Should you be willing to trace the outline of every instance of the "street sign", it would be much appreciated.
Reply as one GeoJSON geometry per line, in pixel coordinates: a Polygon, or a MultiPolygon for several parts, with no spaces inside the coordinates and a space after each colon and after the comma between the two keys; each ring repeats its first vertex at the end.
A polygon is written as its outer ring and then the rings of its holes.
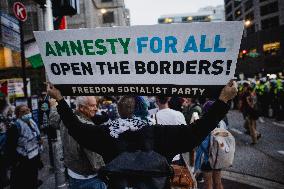
{"type": "Polygon", "coordinates": [[[14,17],[4,13],[0,11],[0,43],[6,47],[10,48],[16,51],[20,51],[20,30],[19,21],[15,18],[14,17]]]}
{"type": "Polygon", "coordinates": [[[23,81],[24,97],[26,98],[28,97],[27,92],[26,79],[25,62],[24,42],[23,24],[23,22],[27,20],[27,12],[25,7],[22,3],[18,2],[15,2],[13,5],[13,11],[15,16],[20,22],[19,21],[20,27],[20,47],[21,55],[22,73],[23,81]]]}
{"type": "Polygon", "coordinates": [[[12,16],[11,16],[0,11],[0,18],[1,22],[0,20],[1,25],[5,26],[10,29],[16,31],[14,32],[20,33],[19,22],[19,21],[12,16]]]}
{"type": "Polygon", "coordinates": [[[25,7],[22,3],[18,2],[15,2],[13,5],[13,11],[15,15],[16,18],[23,22],[26,21],[27,17],[27,12],[25,7]]]}
{"type": "Polygon", "coordinates": [[[4,46],[9,48],[15,51],[20,51],[20,34],[4,26],[1,26],[0,39],[0,43],[4,45],[4,46]]]}

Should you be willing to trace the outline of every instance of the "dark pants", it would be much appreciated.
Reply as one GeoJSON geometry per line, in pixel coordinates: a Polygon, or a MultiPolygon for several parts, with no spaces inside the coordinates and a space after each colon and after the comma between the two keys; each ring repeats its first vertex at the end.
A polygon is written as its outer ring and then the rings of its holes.
{"type": "Polygon", "coordinates": [[[19,157],[17,162],[15,166],[12,168],[11,175],[11,189],[24,189],[22,188],[29,189],[33,189],[37,188],[38,172],[39,159],[39,155],[31,159],[28,159],[23,157],[19,157]]]}
{"type": "Polygon", "coordinates": [[[4,161],[4,157],[1,157],[1,154],[0,157],[0,189],[2,189],[8,184],[8,180],[7,171],[8,171],[4,161]]]}
{"type": "Polygon", "coordinates": [[[69,176],[68,175],[69,187],[71,189],[107,189],[107,187],[105,183],[103,181],[96,177],[88,179],[75,179],[69,176]]]}

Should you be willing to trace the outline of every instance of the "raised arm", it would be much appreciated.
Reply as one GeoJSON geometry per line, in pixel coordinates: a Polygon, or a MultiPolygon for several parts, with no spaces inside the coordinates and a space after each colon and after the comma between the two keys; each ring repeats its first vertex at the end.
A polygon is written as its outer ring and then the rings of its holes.
{"type": "Polygon", "coordinates": [[[68,132],[79,144],[92,151],[96,152],[100,154],[104,151],[105,146],[107,146],[110,141],[111,140],[107,140],[110,138],[109,133],[108,127],[100,125],[93,125],[85,123],[80,122],[76,115],[75,115],[62,96],[59,90],[54,87],[51,85],[49,85],[47,91],[50,96],[56,99],[58,103],[57,107],[58,115],[59,113],[61,119],[68,130],[68,132]]]}
{"type": "Polygon", "coordinates": [[[184,152],[188,152],[196,146],[200,144],[204,139],[217,125],[225,116],[229,109],[227,102],[232,99],[237,93],[236,83],[232,81],[226,85],[222,91],[219,98],[213,105],[207,113],[200,119],[195,122],[195,123],[188,126],[154,126],[154,132],[155,150],[160,153],[164,155],[173,155],[184,152]]]}

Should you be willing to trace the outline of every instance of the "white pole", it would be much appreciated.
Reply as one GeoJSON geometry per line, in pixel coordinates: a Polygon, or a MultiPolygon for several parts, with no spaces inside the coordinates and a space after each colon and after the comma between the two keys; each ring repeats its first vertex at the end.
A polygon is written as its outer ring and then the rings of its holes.
{"type": "Polygon", "coordinates": [[[44,13],[45,25],[45,30],[47,31],[54,30],[53,21],[52,6],[51,0],[46,0],[46,5],[44,13]]]}
{"type": "MultiPolygon", "coordinates": [[[[64,166],[62,160],[61,161],[63,151],[61,147],[62,146],[62,142],[60,136],[60,134],[57,130],[57,142],[51,142],[50,149],[52,152],[53,164],[55,172],[55,182],[56,188],[65,189],[69,188],[68,187],[66,183],[67,182],[65,179],[64,166]]],[[[45,32],[46,31],[54,30],[53,19],[52,9],[52,5],[51,0],[46,0],[46,3],[44,11],[45,32]]],[[[46,81],[50,81],[49,80],[46,73],[46,81]]]]}
{"type": "MultiPolygon", "coordinates": [[[[54,29],[53,20],[52,8],[52,4],[51,0],[46,0],[46,3],[44,9],[43,7],[44,25],[45,31],[55,30],[54,29]]],[[[47,76],[47,73],[46,75],[46,81],[50,81],[49,80],[47,76]]]]}

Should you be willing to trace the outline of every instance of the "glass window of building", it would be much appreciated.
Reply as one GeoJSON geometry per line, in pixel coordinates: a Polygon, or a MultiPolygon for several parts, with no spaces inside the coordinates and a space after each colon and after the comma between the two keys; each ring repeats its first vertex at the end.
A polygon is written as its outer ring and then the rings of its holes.
{"type": "Polygon", "coordinates": [[[163,24],[164,22],[164,18],[159,18],[158,21],[159,24],[163,24]]]}
{"type": "Polygon", "coordinates": [[[255,33],[255,26],[256,25],[252,24],[246,27],[247,35],[249,35],[255,33]]]}
{"type": "Polygon", "coordinates": [[[109,23],[114,23],[114,12],[113,11],[109,11],[103,14],[103,22],[104,24],[109,23]]]}
{"type": "Polygon", "coordinates": [[[239,6],[240,5],[242,0],[234,0],[233,3],[234,1],[234,6],[235,8],[239,6]]]}
{"type": "Polygon", "coordinates": [[[0,45],[0,69],[4,69],[17,67],[21,67],[21,59],[20,52],[13,51],[13,50],[7,47],[0,45]]]}
{"type": "Polygon", "coordinates": [[[114,0],[101,0],[102,3],[111,2],[114,0]]]}
{"type": "Polygon", "coordinates": [[[260,4],[261,3],[269,0],[259,0],[260,4]]]}
{"type": "Polygon", "coordinates": [[[252,8],[253,6],[253,0],[248,0],[244,3],[244,7],[245,11],[246,11],[252,8]]]}
{"type": "Polygon", "coordinates": [[[38,21],[37,12],[28,12],[28,18],[30,18],[26,20],[23,25],[24,31],[26,37],[28,36],[29,40],[31,38],[33,38],[33,31],[38,31],[39,29],[38,25],[38,21]]]}
{"type": "Polygon", "coordinates": [[[263,52],[266,54],[275,55],[279,52],[280,48],[280,42],[271,42],[273,43],[269,43],[263,44],[263,52]]]}
{"type": "Polygon", "coordinates": [[[279,26],[279,17],[277,16],[274,17],[262,20],[261,23],[261,27],[263,30],[266,29],[277,27],[279,26]]]}
{"type": "Polygon", "coordinates": [[[225,5],[231,2],[231,0],[225,0],[225,5]]]}
{"type": "Polygon", "coordinates": [[[182,17],[182,22],[192,22],[192,18],[193,19],[190,15],[189,17],[182,17]]]}
{"type": "Polygon", "coordinates": [[[230,13],[232,10],[232,4],[230,4],[230,5],[225,7],[225,11],[226,15],[230,13]]]}
{"type": "Polygon", "coordinates": [[[8,13],[8,8],[9,6],[8,1],[4,0],[1,0],[0,3],[0,10],[3,12],[8,13]]]}
{"type": "Polygon", "coordinates": [[[271,3],[270,3],[266,5],[260,7],[260,15],[262,16],[276,12],[278,12],[278,1],[275,2],[271,3]]]}
{"type": "Polygon", "coordinates": [[[247,14],[246,13],[245,20],[248,20],[253,21],[254,19],[254,12],[252,11],[250,12],[247,14]]]}
{"type": "Polygon", "coordinates": [[[174,21],[174,19],[172,18],[165,18],[161,19],[162,22],[160,23],[166,23],[167,24],[175,22],[174,21]]]}
{"type": "Polygon", "coordinates": [[[232,15],[230,16],[225,20],[229,21],[232,21],[233,19],[232,15]]]}

